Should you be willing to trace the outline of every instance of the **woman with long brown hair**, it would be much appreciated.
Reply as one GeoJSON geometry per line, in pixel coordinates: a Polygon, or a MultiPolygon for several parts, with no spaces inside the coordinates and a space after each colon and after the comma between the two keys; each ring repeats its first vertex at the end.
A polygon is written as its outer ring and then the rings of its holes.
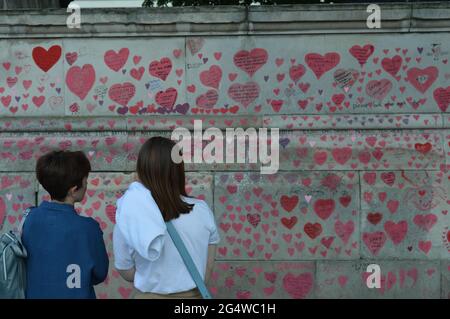
{"type": "Polygon", "coordinates": [[[113,241],[116,268],[124,279],[133,283],[138,292],[136,298],[200,298],[200,294],[176,247],[167,232],[165,221],[171,221],[179,234],[203,279],[207,280],[210,274],[215,254],[215,246],[220,240],[212,211],[204,201],[187,196],[185,188],[185,175],[183,162],[176,164],[171,157],[172,150],[176,145],[172,140],[161,137],[152,137],[144,143],[139,152],[136,171],[137,175],[137,181],[133,182],[125,193],[117,202],[116,225],[114,230],[113,241]]]}

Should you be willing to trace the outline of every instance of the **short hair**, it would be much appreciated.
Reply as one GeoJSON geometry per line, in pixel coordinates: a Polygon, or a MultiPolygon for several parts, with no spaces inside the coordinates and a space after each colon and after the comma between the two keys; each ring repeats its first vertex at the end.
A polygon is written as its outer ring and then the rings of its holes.
{"type": "Polygon", "coordinates": [[[50,195],[51,199],[61,201],[66,198],[70,188],[76,186],[80,189],[82,187],[83,179],[88,176],[91,169],[90,162],[84,153],[80,151],[70,152],[72,151],[51,151],[38,159],[36,166],[36,175],[39,182],[42,186],[50,195]]]}

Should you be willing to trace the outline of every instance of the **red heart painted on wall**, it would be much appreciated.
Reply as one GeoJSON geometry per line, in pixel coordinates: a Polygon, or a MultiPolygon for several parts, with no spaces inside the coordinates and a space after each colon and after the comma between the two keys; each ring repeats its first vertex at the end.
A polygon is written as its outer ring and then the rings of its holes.
{"type": "Polygon", "coordinates": [[[322,228],[321,224],[317,223],[311,224],[313,223],[306,223],[304,227],[304,230],[307,235],[312,239],[314,239],[322,233],[322,228]]]}
{"type": "Polygon", "coordinates": [[[314,206],[314,210],[319,217],[324,220],[328,219],[329,217],[333,212],[335,208],[335,201],[332,199],[319,199],[315,201],[314,206]]]}
{"type": "Polygon", "coordinates": [[[289,218],[283,217],[281,220],[282,223],[286,228],[291,229],[295,226],[298,220],[296,216],[293,216],[289,218]]]}
{"type": "Polygon", "coordinates": [[[32,52],[33,59],[37,66],[45,72],[49,70],[57,63],[61,56],[62,48],[58,45],[54,45],[47,50],[42,47],[35,47],[32,52]]]}
{"type": "Polygon", "coordinates": [[[249,223],[255,228],[257,227],[261,220],[261,218],[259,214],[255,213],[256,214],[247,214],[247,216],[246,216],[249,223]]]}
{"type": "Polygon", "coordinates": [[[70,91],[77,96],[82,100],[84,99],[92,88],[94,84],[95,80],[95,70],[91,64],[85,64],[82,68],[75,66],[70,68],[67,73],[66,78],[66,83],[70,91]]]}
{"type": "Polygon", "coordinates": [[[116,212],[116,208],[114,205],[108,204],[105,209],[105,213],[109,220],[114,224],[116,223],[116,218],[115,220],[116,212]]]}
{"type": "Polygon", "coordinates": [[[165,81],[170,73],[172,68],[172,63],[170,59],[166,57],[165,57],[159,60],[158,62],[157,60],[151,62],[149,66],[149,74],[153,76],[161,79],[165,81]]]}
{"type": "Polygon", "coordinates": [[[404,239],[407,233],[408,229],[408,225],[406,221],[404,220],[403,220],[396,223],[392,221],[388,221],[384,224],[384,228],[386,232],[395,245],[397,245],[401,243],[404,239]]]}
{"type": "Polygon", "coordinates": [[[382,68],[388,73],[394,77],[396,77],[397,74],[401,67],[402,61],[402,57],[398,55],[397,55],[392,58],[392,59],[387,57],[382,60],[382,68]]]}
{"type": "Polygon", "coordinates": [[[371,224],[375,225],[377,224],[382,220],[383,216],[381,213],[377,212],[373,213],[368,213],[367,218],[367,219],[371,224]]]}
{"type": "Polygon", "coordinates": [[[313,277],[311,273],[306,273],[300,274],[296,276],[291,273],[287,273],[283,278],[283,288],[292,298],[297,299],[302,299],[306,297],[312,289],[313,285],[313,277]]]}
{"type": "Polygon", "coordinates": [[[346,222],[345,224],[339,220],[335,222],[334,228],[336,233],[341,240],[346,244],[347,244],[349,239],[353,233],[355,228],[354,222],[350,220],[351,221],[346,222]]]}
{"type": "Polygon", "coordinates": [[[299,199],[297,195],[293,195],[290,197],[286,195],[282,195],[280,199],[281,206],[288,212],[290,212],[295,208],[298,203],[299,199]]]}
{"type": "Polygon", "coordinates": [[[112,85],[109,90],[108,93],[109,98],[115,102],[122,106],[127,106],[130,100],[134,97],[136,89],[134,85],[135,84],[133,84],[129,82],[124,82],[126,83],[120,84],[120,83],[112,85]]]}
{"type": "Polygon", "coordinates": [[[219,96],[217,91],[215,90],[209,90],[204,94],[202,94],[196,98],[196,105],[201,108],[206,109],[213,109],[216,104],[218,100],[219,96]]]}
{"type": "Polygon", "coordinates": [[[311,69],[319,80],[323,74],[337,66],[340,61],[340,57],[338,53],[334,52],[330,52],[323,55],[316,53],[310,53],[305,55],[305,60],[307,65],[311,69]]]}
{"type": "Polygon", "coordinates": [[[438,88],[433,92],[433,96],[438,106],[442,112],[446,112],[447,109],[450,104],[450,86],[446,87],[448,88],[438,88]]]}
{"type": "Polygon", "coordinates": [[[301,64],[297,64],[299,65],[294,65],[290,67],[289,71],[289,75],[292,81],[294,81],[296,84],[300,78],[304,75],[306,71],[305,67],[301,64]]]}
{"type": "Polygon", "coordinates": [[[352,56],[356,58],[361,66],[365,64],[366,63],[368,58],[373,54],[374,50],[374,46],[370,44],[367,44],[362,47],[358,45],[355,45],[350,48],[349,51],[352,56]]]}
{"type": "Polygon", "coordinates": [[[334,148],[332,151],[332,155],[336,162],[342,165],[343,165],[351,158],[352,154],[352,149],[349,147],[343,147],[341,148],[334,148]]]}
{"type": "Polygon", "coordinates": [[[407,75],[407,79],[409,83],[421,93],[425,93],[428,89],[436,81],[439,72],[437,68],[433,66],[431,66],[424,69],[416,68],[412,68],[408,70],[407,75]]]}
{"type": "Polygon", "coordinates": [[[363,240],[369,250],[372,254],[376,256],[383,247],[385,243],[386,239],[385,233],[380,231],[378,232],[368,233],[364,233],[363,236],[363,240]]]}
{"type": "Polygon", "coordinates": [[[129,49],[127,48],[123,48],[116,52],[113,50],[109,50],[105,52],[104,57],[104,61],[107,66],[111,69],[116,72],[120,70],[126,63],[128,59],[129,53],[129,49]]]}
{"type": "Polygon", "coordinates": [[[430,143],[423,143],[425,144],[420,143],[416,143],[414,146],[416,151],[425,155],[432,149],[432,144],[430,143]]]}
{"type": "Polygon", "coordinates": [[[222,70],[219,66],[215,65],[212,65],[209,69],[209,70],[202,71],[200,74],[200,80],[203,85],[217,89],[219,89],[220,82],[222,77],[222,70]]]}
{"type": "Polygon", "coordinates": [[[421,229],[426,231],[430,231],[432,227],[436,224],[437,220],[437,216],[433,214],[428,214],[424,215],[416,215],[413,220],[414,223],[421,229]]]}
{"type": "Polygon", "coordinates": [[[241,104],[246,107],[252,103],[259,95],[260,89],[259,85],[255,82],[249,82],[242,84],[236,83],[230,86],[228,90],[228,95],[235,101],[241,104]]]}
{"type": "Polygon", "coordinates": [[[380,80],[373,80],[369,82],[366,86],[366,93],[371,97],[380,101],[382,101],[392,89],[392,82],[387,79],[382,79],[380,80]]]}
{"type": "Polygon", "coordinates": [[[256,48],[250,51],[242,50],[236,53],[233,58],[233,61],[236,66],[245,72],[251,77],[266,63],[268,58],[268,54],[266,50],[261,48],[256,48]]]}
{"type": "Polygon", "coordinates": [[[156,93],[155,99],[156,103],[169,110],[171,110],[175,104],[177,97],[178,94],[176,89],[172,88],[168,88],[167,90],[156,93]]]}
{"type": "Polygon", "coordinates": [[[382,178],[383,182],[389,186],[392,186],[395,182],[396,176],[394,172],[383,172],[381,175],[381,180],[382,178]]]}

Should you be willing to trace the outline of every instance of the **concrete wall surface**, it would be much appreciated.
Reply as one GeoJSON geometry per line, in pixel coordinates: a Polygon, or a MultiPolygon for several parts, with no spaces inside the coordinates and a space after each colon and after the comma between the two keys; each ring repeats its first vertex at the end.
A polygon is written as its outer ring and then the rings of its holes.
{"type": "MultiPolygon", "coordinates": [[[[33,177],[36,159],[47,151],[58,148],[83,150],[90,158],[93,168],[86,197],[77,207],[81,214],[95,218],[103,229],[105,241],[113,261],[111,237],[115,218],[115,202],[130,183],[140,145],[151,135],[169,136],[176,126],[193,130],[194,120],[202,120],[203,128],[280,128],[280,169],[275,175],[260,174],[260,163],[188,163],[188,193],[206,200],[213,209],[222,239],[217,249],[215,269],[209,285],[215,296],[229,298],[450,298],[450,189],[450,4],[438,3],[382,4],[382,29],[367,29],[366,5],[187,8],[183,9],[83,10],[80,30],[66,28],[68,14],[63,10],[0,12],[0,229],[3,233],[18,224],[23,209],[49,197],[33,177]],[[375,263],[381,265],[381,290],[366,287],[367,265],[375,263]]],[[[134,291],[111,266],[107,281],[97,287],[98,298],[132,298],[134,291]]]]}

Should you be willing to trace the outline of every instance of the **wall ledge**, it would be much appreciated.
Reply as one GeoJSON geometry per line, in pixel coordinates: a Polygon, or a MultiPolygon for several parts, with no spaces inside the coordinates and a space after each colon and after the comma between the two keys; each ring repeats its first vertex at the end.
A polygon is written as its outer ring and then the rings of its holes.
{"type": "Polygon", "coordinates": [[[387,3],[381,4],[382,29],[368,29],[365,23],[369,14],[366,10],[368,4],[346,4],[255,6],[248,7],[228,6],[178,8],[89,9],[82,9],[81,14],[82,27],[78,29],[70,29],[65,25],[69,14],[64,9],[46,10],[3,10],[0,19],[0,38],[61,37],[151,36],[222,35],[302,34],[359,33],[414,32],[448,32],[450,28],[450,2],[434,2],[432,3],[387,3]]]}

